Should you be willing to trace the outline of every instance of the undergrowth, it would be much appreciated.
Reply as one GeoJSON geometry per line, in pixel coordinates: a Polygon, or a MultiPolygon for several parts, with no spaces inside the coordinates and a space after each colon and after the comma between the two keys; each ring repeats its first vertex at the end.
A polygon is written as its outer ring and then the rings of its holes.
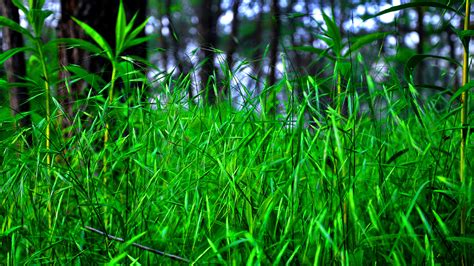
{"type": "MultiPolygon", "coordinates": [[[[336,70],[333,79],[285,74],[277,87],[292,92],[298,88],[304,93],[300,98],[290,92],[283,111],[272,120],[259,111],[261,97],[249,98],[238,108],[225,100],[212,107],[183,100],[189,89],[188,75],[159,80],[160,95],[168,101],[156,100],[154,105],[142,100],[143,87],[132,87],[129,69],[121,72],[117,61],[117,77],[102,87],[103,91],[122,88],[122,96],[114,97],[91,93],[76,102],[76,117],[70,117],[72,137],[66,137],[58,119],[64,112],[53,94],[51,108],[45,116],[39,107],[32,128],[13,130],[11,117],[2,116],[3,138],[0,144],[0,196],[0,260],[10,265],[35,263],[82,264],[105,263],[167,264],[174,260],[203,264],[330,264],[455,264],[463,255],[469,263],[474,242],[472,220],[473,205],[472,162],[466,159],[466,183],[459,181],[459,105],[446,99],[446,91],[423,99],[400,80],[394,71],[384,84],[375,84],[367,72],[346,74],[336,70]],[[344,81],[345,92],[339,92],[338,104],[334,109],[319,103],[320,88],[332,82],[341,88],[344,81]],[[467,215],[465,235],[460,235],[460,220],[463,212],[467,215]],[[24,134],[32,134],[34,141],[28,146],[24,134]],[[156,251],[145,250],[144,245],[156,251]]],[[[474,145],[467,136],[465,157],[472,158],[474,145]]],[[[359,58],[358,69],[365,69],[365,63],[359,58]]],[[[40,92],[32,98],[44,99],[45,94],[40,92]]]]}

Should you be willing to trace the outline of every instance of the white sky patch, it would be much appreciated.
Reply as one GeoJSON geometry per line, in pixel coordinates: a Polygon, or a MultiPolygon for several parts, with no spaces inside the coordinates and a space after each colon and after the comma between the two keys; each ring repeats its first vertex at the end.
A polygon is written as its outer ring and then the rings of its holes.
{"type": "MultiPolygon", "coordinates": [[[[398,11],[396,12],[391,12],[384,14],[380,16],[379,17],[380,21],[384,23],[390,23],[394,21],[395,17],[399,12],[398,11]]],[[[385,4],[383,4],[380,10],[382,11],[387,9],[393,6],[391,5],[385,4]]]]}
{"type": "Polygon", "coordinates": [[[231,23],[233,19],[234,15],[233,15],[232,11],[229,10],[225,12],[219,19],[219,23],[223,25],[227,25],[231,23]]]}
{"type": "Polygon", "coordinates": [[[20,20],[20,24],[23,28],[27,28],[28,24],[25,13],[21,10],[19,10],[20,20]]]}
{"type": "Polygon", "coordinates": [[[300,3],[298,3],[294,5],[294,11],[302,13],[300,12],[303,12],[304,8],[302,4],[300,3]]]}
{"type": "Polygon", "coordinates": [[[169,21],[167,17],[162,17],[161,19],[162,25],[166,27],[169,26],[170,22],[169,24],[169,21]]]}
{"type": "Polygon", "coordinates": [[[148,36],[149,35],[155,32],[156,28],[158,27],[160,23],[156,18],[155,16],[150,16],[148,21],[145,27],[145,32],[148,36]]]}
{"type": "Polygon", "coordinates": [[[170,31],[168,27],[163,27],[161,31],[161,34],[164,36],[168,36],[170,35],[170,31]]]}
{"type": "Polygon", "coordinates": [[[392,46],[395,46],[397,44],[397,40],[394,36],[390,35],[386,38],[387,43],[392,46]]]}
{"type": "Polygon", "coordinates": [[[417,33],[416,32],[412,32],[405,35],[404,40],[407,46],[412,49],[415,49],[417,44],[419,43],[419,37],[417,33]]]}

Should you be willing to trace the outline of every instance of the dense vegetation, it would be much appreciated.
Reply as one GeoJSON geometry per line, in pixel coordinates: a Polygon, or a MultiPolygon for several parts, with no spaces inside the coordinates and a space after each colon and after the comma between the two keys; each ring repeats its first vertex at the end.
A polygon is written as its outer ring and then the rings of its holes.
{"type": "MultiPolygon", "coordinates": [[[[325,31],[321,38],[330,48],[323,50],[303,46],[291,48],[330,58],[326,67],[333,70],[332,76],[316,76],[297,74],[283,59],[284,73],[275,84],[265,86],[258,94],[237,81],[243,99],[238,105],[229,97],[216,97],[216,104],[202,104],[208,92],[218,90],[210,84],[192,99],[186,97],[190,91],[192,71],[175,76],[162,72],[150,82],[142,71],[152,65],[121,53],[127,48],[150,40],[138,36],[146,23],[127,20],[122,5],[118,13],[115,48],[110,46],[94,29],[79,20],[74,20],[92,40],[56,39],[46,42],[41,38],[43,23],[48,14],[41,6],[25,9],[32,31],[4,17],[0,17],[0,24],[21,33],[27,41],[26,46],[4,51],[0,56],[1,63],[19,53],[25,53],[29,59],[27,72],[20,83],[30,90],[31,126],[17,126],[25,113],[12,117],[6,103],[1,105],[0,180],[0,260],[8,265],[53,263],[64,264],[123,263],[155,265],[180,262],[234,264],[346,264],[471,264],[474,241],[473,213],[473,142],[469,138],[469,114],[468,40],[473,33],[465,28],[456,32],[463,42],[466,54],[463,64],[463,86],[457,89],[431,86],[432,93],[423,97],[420,86],[413,83],[413,72],[421,62],[437,56],[416,55],[407,60],[403,77],[389,65],[387,79],[377,83],[358,49],[371,46],[385,34],[370,34],[363,38],[347,41],[332,18],[324,15],[325,31]],[[57,45],[78,47],[90,53],[99,54],[111,65],[111,76],[106,78],[75,65],[52,68],[57,62],[57,45]],[[75,102],[74,117],[69,115],[53,90],[59,83],[68,84],[87,82],[86,96],[75,102]],[[151,84],[159,84],[159,94],[149,94],[151,84]],[[62,70],[69,74],[56,80],[62,70]]],[[[433,7],[463,14],[439,3],[422,3],[393,7],[397,10],[415,7],[433,7]]],[[[2,79],[0,85],[7,90],[16,85],[2,79]]],[[[451,63],[456,59],[441,57],[451,63]]]]}

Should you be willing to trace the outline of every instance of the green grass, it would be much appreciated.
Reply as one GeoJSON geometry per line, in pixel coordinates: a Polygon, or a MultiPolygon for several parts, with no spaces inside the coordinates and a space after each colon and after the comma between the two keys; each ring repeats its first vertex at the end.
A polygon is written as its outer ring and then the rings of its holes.
{"type": "MultiPolygon", "coordinates": [[[[60,67],[54,67],[55,44],[37,42],[36,56],[29,64],[33,123],[32,128],[14,129],[7,107],[1,107],[0,176],[0,262],[10,265],[25,264],[72,264],[121,263],[154,265],[177,263],[168,256],[156,253],[164,252],[197,264],[313,264],[317,265],[406,264],[458,264],[463,256],[469,266],[474,245],[472,163],[474,145],[468,134],[460,139],[460,104],[445,99],[446,92],[454,93],[452,87],[422,99],[413,84],[404,84],[392,68],[384,84],[374,82],[361,56],[354,62],[351,53],[342,54],[342,40],[336,25],[326,16],[328,41],[339,42],[336,62],[328,63],[319,77],[307,77],[286,70],[278,84],[261,89],[263,93],[286,91],[290,95],[283,112],[275,117],[257,111],[257,107],[272,111],[275,98],[268,101],[264,96],[248,99],[237,109],[225,100],[214,106],[184,103],[190,80],[183,74],[182,79],[168,77],[158,84],[168,102],[156,108],[141,100],[148,83],[134,67],[133,59],[120,57],[120,50],[132,42],[134,32],[121,13],[117,23],[117,38],[125,44],[113,51],[94,30],[82,25],[100,47],[75,40],[67,40],[95,54],[103,50],[114,65],[112,81],[107,84],[75,66],[68,66],[74,80],[83,79],[92,83],[86,95],[76,101],[77,112],[69,129],[60,128],[63,110],[50,87],[64,81],[54,80],[60,67]],[[459,177],[459,164],[465,161],[465,175],[462,183],[459,177]],[[323,97],[334,97],[335,106],[325,106],[323,97]],[[44,85],[39,71],[47,72],[51,79],[44,85]],[[33,134],[33,143],[30,147],[25,140],[25,134],[33,134]],[[304,92],[296,98],[296,90],[304,92]],[[144,246],[159,252],[144,250],[144,246]]],[[[405,72],[409,74],[422,58],[414,58],[405,72]]],[[[374,35],[359,42],[360,47],[380,37],[374,35]]],[[[13,26],[27,37],[31,34],[19,25],[13,26]]],[[[468,112],[462,124],[470,121],[468,112]]]]}
{"type": "MultiPolygon", "coordinates": [[[[457,177],[458,136],[456,116],[437,111],[426,103],[421,122],[414,114],[401,119],[400,113],[410,104],[403,98],[388,102],[381,119],[375,121],[367,114],[341,118],[335,110],[320,114],[326,118],[315,128],[301,127],[303,121],[292,122],[282,116],[280,121],[265,121],[249,105],[241,109],[230,108],[228,102],[214,107],[191,106],[187,108],[178,103],[180,92],[176,90],[169,103],[155,111],[145,104],[112,104],[106,118],[100,100],[86,99],[90,106],[97,105],[96,114],[85,118],[80,112],[75,119],[73,138],[64,141],[57,128],[52,130],[51,149],[52,162],[49,175],[45,158],[43,120],[31,129],[37,146],[26,148],[19,154],[18,145],[23,142],[20,131],[1,141],[2,158],[1,165],[2,186],[0,214],[2,223],[0,260],[10,264],[27,263],[103,263],[118,259],[145,264],[172,263],[170,259],[135,248],[130,244],[106,239],[85,229],[89,226],[127,240],[139,235],[135,242],[200,263],[257,263],[270,264],[291,263],[318,264],[337,263],[361,264],[367,262],[413,264],[456,261],[463,252],[463,245],[473,246],[472,231],[462,238],[457,236],[460,214],[459,201],[463,192],[457,177]],[[110,132],[112,140],[108,146],[109,166],[107,172],[102,171],[104,123],[115,120],[110,132]],[[348,222],[344,222],[344,202],[347,202],[348,222]]],[[[472,183],[469,184],[467,199],[467,214],[472,213],[472,183]]],[[[393,94],[398,88],[380,90],[380,96],[393,94]]],[[[292,109],[301,114],[305,105],[295,105],[292,109]]],[[[355,103],[367,96],[351,95],[355,103]]],[[[468,142],[467,155],[472,156],[472,142],[468,142]]]]}

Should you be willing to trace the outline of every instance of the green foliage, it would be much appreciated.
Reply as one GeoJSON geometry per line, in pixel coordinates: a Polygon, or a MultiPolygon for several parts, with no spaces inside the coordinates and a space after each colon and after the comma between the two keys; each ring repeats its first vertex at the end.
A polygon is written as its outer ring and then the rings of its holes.
{"type": "MultiPolygon", "coordinates": [[[[136,59],[122,55],[124,50],[148,39],[137,37],[146,22],[134,28],[135,18],[127,23],[121,3],[116,26],[116,46],[112,47],[93,29],[83,22],[75,20],[95,43],[70,38],[42,44],[35,25],[32,32],[0,17],[0,23],[31,37],[34,46],[7,51],[0,55],[1,62],[19,52],[29,52],[27,85],[39,92],[30,100],[45,110],[43,98],[55,85],[54,46],[60,41],[108,59],[113,66],[112,80],[107,80],[76,65],[65,66],[64,70],[70,72],[69,82],[85,81],[91,86],[85,99],[78,100],[88,109],[79,109],[71,121],[72,138],[64,138],[61,126],[51,121],[51,134],[44,133],[47,119],[34,113],[34,127],[26,129],[34,135],[35,144],[25,148],[22,131],[0,132],[0,261],[10,264],[171,264],[170,256],[161,256],[137,247],[137,243],[170,254],[176,254],[196,264],[346,264],[449,264],[469,254],[473,231],[471,226],[463,237],[458,234],[461,214],[473,212],[472,181],[461,184],[453,167],[458,159],[459,123],[453,101],[473,86],[471,81],[452,94],[451,103],[440,93],[421,102],[412,83],[405,85],[391,67],[387,81],[376,83],[361,53],[354,62],[351,55],[389,33],[369,34],[349,41],[342,36],[333,19],[325,15],[326,32],[318,38],[327,44],[327,50],[303,45],[292,49],[314,53],[330,59],[330,75],[306,76],[294,79],[284,56],[284,75],[276,85],[262,90],[285,90],[293,94],[298,89],[304,92],[299,102],[291,98],[285,103],[287,113],[272,120],[257,112],[256,99],[249,97],[237,110],[227,101],[215,106],[183,105],[183,97],[189,90],[191,73],[184,73],[177,79],[168,76],[158,82],[166,102],[154,105],[141,101],[140,93],[129,95],[146,88],[145,76],[135,65],[136,59]],[[334,106],[325,108],[322,98],[339,86],[339,96],[347,99],[347,111],[343,113],[334,106]],[[89,226],[121,238],[113,240],[89,231],[89,226]],[[114,82],[120,80],[125,90],[113,98],[114,82]],[[93,92],[109,89],[109,100],[93,92]],[[106,147],[103,139],[106,129],[112,137],[106,147]],[[108,168],[104,169],[104,156],[108,158],[108,168]],[[51,155],[51,161],[46,164],[45,154],[51,155]],[[41,145],[46,139],[50,140],[50,146],[41,145]]],[[[444,56],[408,55],[406,77],[423,60],[431,57],[453,62],[444,56]]],[[[42,23],[48,12],[38,12],[44,1],[31,1],[31,23],[42,23]]],[[[51,98],[51,109],[47,117],[53,118],[63,110],[55,98],[51,98]]],[[[467,141],[466,157],[473,157],[474,145],[467,141]]],[[[0,110],[1,124],[9,109],[3,106],[0,110]]],[[[468,162],[466,172],[472,173],[474,169],[468,162]]],[[[1,88],[11,86],[0,80],[1,88]]]]}

